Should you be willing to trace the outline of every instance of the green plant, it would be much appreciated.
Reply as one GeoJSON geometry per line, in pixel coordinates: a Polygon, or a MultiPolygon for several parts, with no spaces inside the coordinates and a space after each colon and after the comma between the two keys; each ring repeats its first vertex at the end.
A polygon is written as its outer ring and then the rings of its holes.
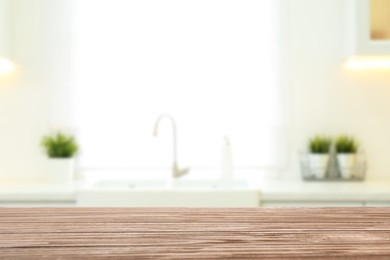
{"type": "Polygon", "coordinates": [[[343,135],[344,136],[339,136],[336,140],[336,145],[335,143],[337,153],[356,153],[358,149],[358,145],[355,139],[354,138],[349,136],[343,135]]]}
{"type": "Polygon", "coordinates": [[[46,135],[42,138],[41,143],[42,147],[46,150],[46,153],[49,158],[70,158],[74,156],[77,152],[78,150],[78,146],[76,141],[74,137],[69,135],[64,134],[59,132],[60,133],[46,135]]]}
{"type": "Polygon", "coordinates": [[[319,154],[325,154],[330,152],[331,143],[332,143],[331,139],[330,138],[318,135],[317,135],[310,139],[309,140],[309,145],[308,143],[310,153],[319,154]]]}

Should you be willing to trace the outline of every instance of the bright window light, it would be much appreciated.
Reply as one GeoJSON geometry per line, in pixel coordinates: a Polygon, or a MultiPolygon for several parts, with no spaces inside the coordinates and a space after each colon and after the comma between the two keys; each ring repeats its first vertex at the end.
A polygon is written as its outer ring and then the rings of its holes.
{"type": "Polygon", "coordinates": [[[281,152],[284,148],[282,129],[281,58],[280,22],[281,17],[279,1],[271,0],[133,0],[76,0],[74,4],[76,12],[74,18],[74,116],[82,149],[81,166],[88,168],[149,168],[170,167],[172,160],[172,134],[169,122],[161,122],[158,138],[153,138],[153,126],[158,116],[163,113],[169,113],[175,118],[178,131],[178,163],[184,166],[212,168],[219,166],[222,142],[225,135],[230,136],[235,167],[272,167],[280,165],[281,152]]]}

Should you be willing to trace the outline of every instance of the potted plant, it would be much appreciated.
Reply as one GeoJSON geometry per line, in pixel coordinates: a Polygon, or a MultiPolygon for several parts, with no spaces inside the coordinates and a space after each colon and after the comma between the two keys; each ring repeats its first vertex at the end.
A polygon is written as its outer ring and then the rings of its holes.
{"type": "Polygon", "coordinates": [[[343,135],[344,136],[339,136],[336,140],[335,148],[336,148],[337,157],[337,161],[339,169],[340,174],[342,178],[349,178],[353,177],[353,169],[356,164],[356,154],[358,149],[358,145],[354,138],[349,136],[343,135]]]}
{"type": "Polygon", "coordinates": [[[74,162],[74,157],[78,150],[78,146],[76,141],[74,137],[70,135],[65,134],[58,132],[59,133],[51,134],[47,135],[42,138],[41,144],[45,151],[49,159],[49,180],[56,183],[71,184],[73,180],[74,162]]]}
{"type": "Polygon", "coordinates": [[[330,159],[330,155],[329,155],[332,142],[330,138],[323,136],[317,135],[310,139],[308,145],[309,151],[309,169],[312,175],[318,178],[325,178],[328,168],[330,159]]]}

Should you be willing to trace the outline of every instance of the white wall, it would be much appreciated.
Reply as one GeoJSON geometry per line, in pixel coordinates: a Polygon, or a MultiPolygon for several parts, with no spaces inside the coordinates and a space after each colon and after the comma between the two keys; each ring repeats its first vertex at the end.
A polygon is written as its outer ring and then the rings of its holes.
{"type": "Polygon", "coordinates": [[[9,19],[10,29],[7,38],[12,43],[10,50],[10,57],[14,60],[17,65],[17,75],[7,81],[0,82],[0,180],[33,180],[43,178],[45,170],[45,159],[41,155],[41,151],[39,147],[40,138],[46,130],[47,124],[47,87],[43,84],[42,57],[43,51],[41,38],[42,34],[40,28],[41,22],[40,5],[40,1],[34,0],[23,1],[17,0],[12,0],[8,9],[10,20],[9,19]]]}
{"type": "Polygon", "coordinates": [[[304,148],[308,137],[317,133],[322,133],[332,135],[347,133],[354,135],[360,141],[362,148],[366,151],[369,165],[368,178],[390,178],[390,163],[388,149],[390,145],[390,72],[353,72],[343,69],[343,58],[345,54],[345,2],[338,0],[290,0],[290,65],[291,119],[291,131],[290,164],[289,171],[283,174],[288,178],[299,178],[299,169],[297,151],[304,148]]]}
{"type": "MultiPolygon", "coordinates": [[[[360,141],[367,154],[369,162],[369,178],[390,178],[390,162],[387,150],[390,144],[390,73],[378,74],[350,73],[342,70],[342,61],[344,53],[344,10],[343,0],[289,0],[290,6],[289,26],[290,30],[290,119],[290,160],[288,170],[282,175],[287,178],[300,178],[297,151],[304,148],[308,137],[319,132],[332,135],[347,133],[355,135],[360,141]]],[[[53,123],[50,119],[63,112],[60,107],[56,112],[55,106],[61,96],[55,89],[61,84],[66,85],[67,76],[66,71],[54,77],[48,68],[53,62],[48,60],[44,52],[47,48],[42,31],[42,12],[40,5],[46,0],[12,0],[11,38],[13,42],[13,58],[19,66],[19,76],[6,84],[2,81],[0,88],[0,180],[11,179],[41,179],[46,169],[45,159],[38,144],[41,137],[53,123]]],[[[48,55],[58,59],[58,64],[67,60],[65,56],[48,55]]],[[[53,32],[53,25],[49,29],[46,24],[46,30],[53,32]]]]}
{"type": "Polygon", "coordinates": [[[6,39],[4,36],[8,34],[9,26],[8,22],[8,18],[9,0],[0,0],[0,48],[0,57],[7,54],[8,46],[9,42],[7,41],[10,39],[6,39]]]}

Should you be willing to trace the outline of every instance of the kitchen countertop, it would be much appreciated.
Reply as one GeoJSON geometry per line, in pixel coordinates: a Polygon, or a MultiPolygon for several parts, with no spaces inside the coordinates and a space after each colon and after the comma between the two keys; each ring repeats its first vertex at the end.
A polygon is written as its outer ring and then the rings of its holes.
{"type": "Polygon", "coordinates": [[[0,256],[6,259],[106,259],[110,257],[117,259],[226,259],[307,259],[390,259],[390,208],[328,208],[306,209],[239,209],[133,208],[29,208],[18,208],[14,209],[0,208],[0,256]]]}
{"type": "Polygon", "coordinates": [[[297,181],[282,181],[276,180],[274,181],[263,181],[258,187],[262,194],[262,200],[286,200],[321,201],[329,200],[334,201],[385,201],[390,202],[390,181],[374,181],[352,182],[319,182],[297,181]]]}
{"type": "Polygon", "coordinates": [[[17,182],[17,183],[8,182],[6,183],[0,183],[0,202],[17,202],[21,201],[25,202],[40,201],[51,202],[72,201],[76,201],[77,194],[77,190],[76,186],[55,185],[46,183],[37,183],[31,182],[21,183],[17,182]]]}
{"type": "MultiPolygon", "coordinates": [[[[299,180],[263,180],[251,185],[250,189],[258,189],[261,194],[261,201],[273,201],[277,200],[282,201],[367,201],[390,202],[390,181],[375,181],[353,182],[306,182],[299,180]]],[[[42,183],[0,183],[0,202],[16,202],[21,201],[25,202],[34,201],[56,202],[63,201],[76,201],[77,197],[78,183],[72,186],[54,185],[42,183]]]]}

